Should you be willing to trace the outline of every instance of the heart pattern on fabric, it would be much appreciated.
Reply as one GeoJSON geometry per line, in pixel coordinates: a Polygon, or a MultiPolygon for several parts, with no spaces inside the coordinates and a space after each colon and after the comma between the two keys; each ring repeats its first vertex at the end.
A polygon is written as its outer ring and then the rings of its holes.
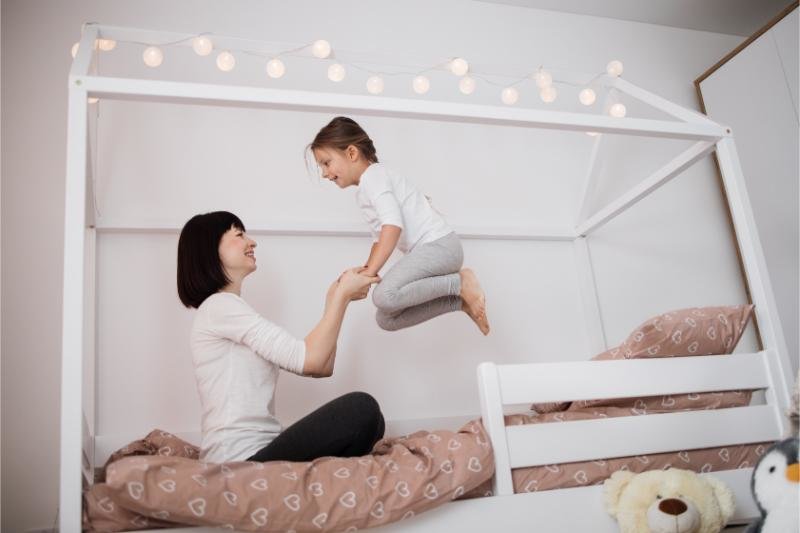
{"type": "Polygon", "coordinates": [[[103,512],[109,513],[113,512],[115,508],[113,502],[108,497],[104,497],[98,501],[98,505],[103,512]]]}
{"type": "Polygon", "coordinates": [[[458,486],[455,490],[452,497],[453,500],[457,499],[465,493],[465,490],[463,486],[458,486]]]}
{"type": "Polygon", "coordinates": [[[268,509],[261,507],[256,509],[250,514],[250,518],[254,525],[261,527],[266,526],[268,519],[268,509]]]}
{"type": "Polygon", "coordinates": [[[233,471],[227,466],[223,464],[222,466],[221,464],[221,472],[224,478],[233,478],[235,475],[233,471]]]}
{"type": "Polygon", "coordinates": [[[293,481],[297,481],[298,477],[296,473],[294,472],[290,472],[286,473],[282,473],[281,476],[286,479],[292,480],[293,481]]]}
{"type": "Polygon", "coordinates": [[[377,501],[373,506],[370,512],[370,515],[379,520],[383,518],[385,514],[384,506],[382,501],[377,501]]]}
{"type": "Polygon", "coordinates": [[[316,526],[317,528],[322,529],[328,517],[327,513],[323,513],[325,512],[319,514],[312,519],[312,524],[316,526]]]}
{"type": "Polygon", "coordinates": [[[433,483],[428,483],[423,491],[423,495],[427,498],[431,500],[435,500],[438,496],[438,491],[433,483]]]}
{"type": "Polygon", "coordinates": [[[170,479],[166,479],[168,480],[163,480],[158,483],[158,485],[164,492],[171,493],[175,492],[176,488],[176,484],[174,480],[170,479]]]}
{"type": "Polygon", "coordinates": [[[679,458],[686,463],[690,463],[691,461],[689,454],[687,451],[682,451],[678,453],[679,458]]]}
{"type": "Polygon", "coordinates": [[[415,514],[413,510],[409,510],[402,516],[400,520],[405,520],[411,518],[415,516],[415,514]]]}
{"type": "Polygon", "coordinates": [[[342,495],[339,499],[340,504],[348,508],[354,508],[357,503],[356,494],[352,491],[348,491],[342,495]]]}
{"type": "Polygon", "coordinates": [[[422,472],[425,470],[425,466],[422,462],[418,462],[415,466],[415,471],[418,472],[422,472]]]}
{"type": "Polygon", "coordinates": [[[167,446],[165,446],[158,449],[157,454],[163,456],[168,456],[172,455],[172,451],[171,447],[167,446]]]}
{"type": "Polygon", "coordinates": [[[474,456],[470,458],[467,466],[468,470],[475,472],[481,472],[482,470],[482,466],[479,459],[474,456]]]}
{"type": "Polygon", "coordinates": [[[147,527],[149,526],[149,522],[146,517],[142,516],[135,516],[131,521],[132,524],[137,526],[138,527],[147,527]]]}
{"type": "Polygon", "coordinates": [[[202,517],[205,515],[206,507],[206,500],[203,498],[196,498],[189,501],[188,506],[194,515],[198,517],[202,517]]]}
{"type": "Polygon", "coordinates": [[[178,472],[173,468],[165,466],[160,467],[160,471],[166,474],[173,475],[174,475],[178,472]]]}
{"type": "Polygon", "coordinates": [[[127,482],[127,488],[128,492],[132,498],[136,500],[140,500],[144,491],[144,487],[142,483],[138,482],[127,482]]]}
{"type": "Polygon", "coordinates": [[[724,449],[719,450],[718,454],[721,459],[726,463],[729,462],[730,458],[730,454],[727,448],[722,448],[724,449]]]}
{"type": "Polygon", "coordinates": [[[322,484],[323,483],[317,482],[316,482],[309,484],[308,489],[314,497],[320,497],[324,495],[324,492],[322,484]]]}
{"type": "Polygon", "coordinates": [[[207,480],[203,475],[197,474],[195,474],[191,476],[192,479],[201,486],[205,487],[207,484],[207,480]]]}
{"type": "Polygon", "coordinates": [[[440,469],[443,473],[448,474],[452,474],[454,469],[453,468],[453,464],[451,460],[446,460],[448,461],[444,461],[440,466],[440,469]]]}
{"type": "Polygon", "coordinates": [[[574,478],[579,484],[584,485],[588,482],[588,478],[586,472],[582,470],[580,470],[574,474],[574,478]]]}
{"type": "Polygon", "coordinates": [[[365,481],[366,481],[367,485],[374,489],[377,488],[378,484],[378,480],[377,476],[372,475],[374,476],[368,476],[365,481]]]}
{"type": "Polygon", "coordinates": [[[431,441],[431,442],[436,443],[440,442],[442,440],[440,436],[434,433],[429,433],[426,438],[431,441]]]}
{"type": "Polygon", "coordinates": [[[341,479],[345,479],[350,477],[351,473],[349,469],[345,467],[340,468],[334,472],[334,476],[341,479]]]}
{"type": "Polygon", "coordinates": [[[152,517],[163,520],[167,520],[169,518],[170,514],[168,511],[164,510],[160,510],[152,513],[152,517]]]}
{"type": "Polygon", "coordinates": [[[236,506],[238,501],[238,496],[234,493],[230,491],[224,491],[223,494],[224,499],[228,502],[228,504],[232,506],[236,506]]]}
{"type": "Polygon", "coordinates": [[[647,407],[645,402],[641,399],[637,399],[634,406],[631,410],[632,414],[637,415],[647,415],[647,407]]]}
{"type": "Polygon", "coordinates": [[[403,481],[399,481],[395,486],[395,490],[400,497],[406,498],[410,495],[410,491],[407,482],[403,481]]]}
{"type": "Polygon", "coordinates": [[[526,484],[523,489],[524,492],[536,492],[538,489],[538,480],[532,480],[527,483],[526,484]]]}
{"type": "Polygon", "coordinates": [[[710,473],[713,467],[710,463],[705,463],[701,468],[701,472],[704,473],[710,473]]]}
{"type": "Polygon", "coordinates": [[[250,483],[250,486],[256,490],[265,491],[268,489],[268,482],[265,478],[260,478],[255,480],[250,483]]]}
{"type": "Polygon", "coordinates": [[[459,449],[461,446],[461,442],[455,439],[451,439],[448,443],[448,450],[454,451],[455,450],[459,449]]]}
{"type": "Polygon", "coordinates": [[[301,500],[299,495],[294,493],[286,496],[283,499],[284,504],[291,510],[297,512],[300,508],[300,504],[301,500]]]}

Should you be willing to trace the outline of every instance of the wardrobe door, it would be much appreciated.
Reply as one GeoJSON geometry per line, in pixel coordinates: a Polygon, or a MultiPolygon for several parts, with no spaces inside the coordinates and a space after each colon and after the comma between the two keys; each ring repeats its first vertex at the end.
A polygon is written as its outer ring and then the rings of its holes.
{"type": "Polygon", "coordinates": [[[707,114],[713,119],[731,127],[737,147],[772,285],[794,372],[798,371],[798,222],[798,12],[796,8],[701,80],[698,85],[707,114]]]}

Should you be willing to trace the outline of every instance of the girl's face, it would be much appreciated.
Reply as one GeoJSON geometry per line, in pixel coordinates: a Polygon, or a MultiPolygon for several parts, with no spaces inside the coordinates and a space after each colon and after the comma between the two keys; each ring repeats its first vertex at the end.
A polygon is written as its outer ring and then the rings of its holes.
{"type": "Polygon", "coordinates": [[[238,228],[232,226],[222,237],[219,244],[219,255],[223,266],[229,278],[233,280],[238,277],[243,278],[257,269],[254,251],[256,244],[253,240],[248,237],[245,232],[238,228]]]}
{"type": "Polygon", "coordinates": [[[321,176],[335,183],[341,188],[345,188],[350,186],[359,184],[361,175],[368,165],[356,147],[351,145],[344,150],[339,150],[335,148],[316,148],[313,150],[314,156],[321,171],[321,176]]]}

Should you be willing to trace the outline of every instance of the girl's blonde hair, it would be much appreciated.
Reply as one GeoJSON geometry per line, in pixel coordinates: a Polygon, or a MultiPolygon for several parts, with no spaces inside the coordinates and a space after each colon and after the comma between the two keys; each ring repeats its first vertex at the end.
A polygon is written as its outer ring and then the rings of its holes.
{"type": "Polygon", "coordinates": [[[332,120],[318,132],[313,141],[307,146],[307,150],[312,151],[319,148],[334,148],[343,151],[350,145],[355,146],[366,159],[371,163],[378,163],[378,159],[373,142],[364,130],[353,120],[347,117],[339,116],[332,120]]]}

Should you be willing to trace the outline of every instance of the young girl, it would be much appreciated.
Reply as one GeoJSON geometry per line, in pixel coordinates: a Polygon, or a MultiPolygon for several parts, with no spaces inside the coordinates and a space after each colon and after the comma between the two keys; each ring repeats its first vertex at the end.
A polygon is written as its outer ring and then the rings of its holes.
{"type": "Polygon", "coordinates": [[[202,407],[202,430],[201,459],[208,462],[249,461],[308,461],[325,456],[359,456],[369,453],[376,441],[383,437],[384,422],[378,403],[367,393],[354,392],[336,398],[284,430],[274,414],[274,394],[280,368],[302,376],[325,377],[333,374],[338,335],[349,302],[367,297],[368,287],[378,279],[348,270],[328,289],[323,317],[304,339],[297,339],[279,326],[263,318],[240,297],[243,279],[256,270],[255,242],[248,237],[239,218],[228,212],[219,211],[195,216],[186,223],[179,236],[177,270],[178,296],[185,306],[197,309],[190,335],[191,349],[202,407]]]}
{"type": "Polygon", "coordinates": [[[376,319],[381,328],[392,331],[412,326],[444,313],[464,310],[486,336],[489,332],[484,293],[471,269],[462,269],[463,251],[459,239],[439,213],[432,208],[426,197],[405,179],[379,163],[372,140],[356,122],[346,117],[337,117],[321,129],[309,146],[324,178],[336,183],[340,188],[357,187],[356,199],[370,227],[374,240],[370,254],[361,271],[369,276],[377,275],[396,247],[405,254],[384,276],[373,292],[373,301],[378,309],[376,319]]]}

